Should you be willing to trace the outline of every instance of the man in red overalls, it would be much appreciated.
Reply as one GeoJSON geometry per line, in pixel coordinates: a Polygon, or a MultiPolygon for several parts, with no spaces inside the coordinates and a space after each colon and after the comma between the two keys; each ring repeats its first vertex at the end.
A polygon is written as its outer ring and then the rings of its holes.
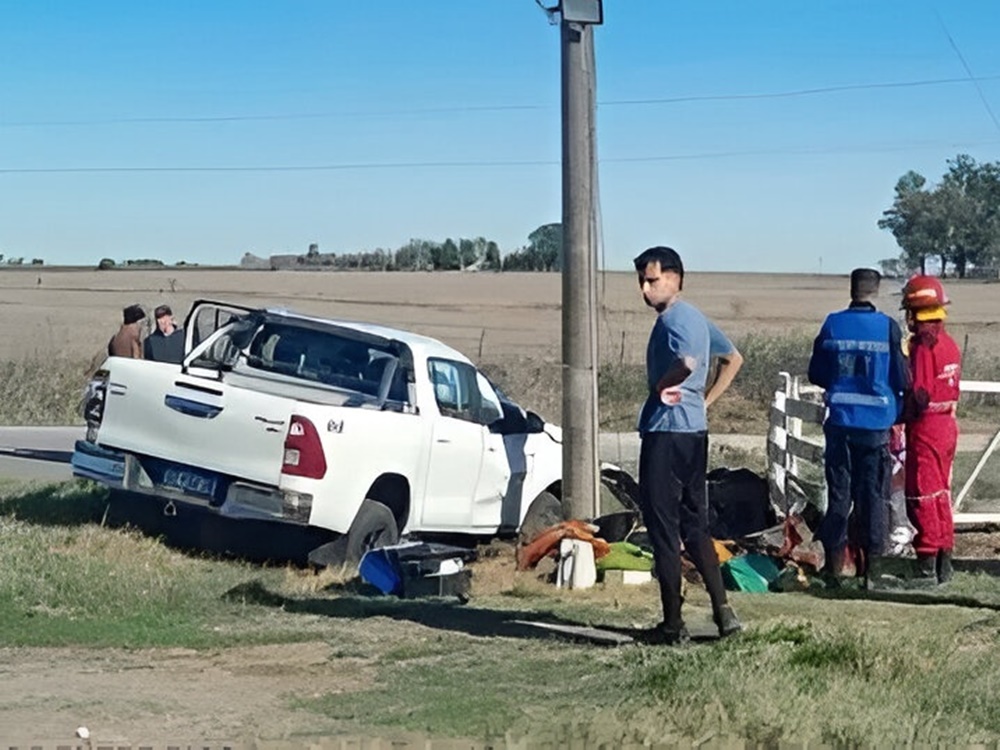
{"type": "Polygon", "coordinates": [[[961,356],[957,345],[945,330],[946,306],[949,302],[939,279],[918,274],[909,280],[903,290],[903,304],[912,336],[909,345],[912,390],[908,397],[904,413],[906,424],[906,456],[905,475],[907,510],[916,532],[913,544],[917,557],[919,578],[943,584],[951,579],[954,536],[951,497],[951,480],[958,433],[956,416],[961,368],[961,356]]]}

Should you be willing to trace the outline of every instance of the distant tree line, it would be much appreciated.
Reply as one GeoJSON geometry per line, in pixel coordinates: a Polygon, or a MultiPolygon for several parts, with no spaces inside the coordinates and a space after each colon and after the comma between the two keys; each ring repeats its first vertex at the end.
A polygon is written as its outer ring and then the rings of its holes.
{"type": "MultiPolygon", "coordinates": [[[[0,253],[0,264],[3,264],[11,266],[21,266],[25,264],[25,257],[7,257],[2,253],[0,253]]],[[[44,260],[39,258],[35,258],[30,261],[30,265],[37,266],[44,265],[44,260]]]]}
{"type": "Polygon", "coordinates": [[[912,170],[903,175],[896,184],[894,204],[883,213],[877,226],[892,233],[901,249],[900,258],[882,261],[883,271],[903,274],[916,269],[926,273],[928,259],[934,259],[939,263],[942,276],[950,270],[961,279],[970,273],[995,275],[1000,262],[1000,163],[978,163],[969,155],[959,155],[947,162],[948,168],[937,185],[931,188],[923,176],[912,170]]]}
{"type": "MultiPolygon", "coordinates": [[[[371,251],[340,253],[321,253],[317,244],[310,245],[307,254],[270,256],[270,268],[290,269],[297,268],[328,268],[334,270],[397,271],[447,271],[466,270],[489,271],[560,271],[562,235],[561,223],[541,225],[530,234],[526,245],[503,256],[497,242],[482,237],[453,239],[448,238],[441,242],[424,239],[412,239],[395,250],[379,248],[371,251]]],[[[247,253],[241,265],[250,266],[265,262],[247,253]]]]}

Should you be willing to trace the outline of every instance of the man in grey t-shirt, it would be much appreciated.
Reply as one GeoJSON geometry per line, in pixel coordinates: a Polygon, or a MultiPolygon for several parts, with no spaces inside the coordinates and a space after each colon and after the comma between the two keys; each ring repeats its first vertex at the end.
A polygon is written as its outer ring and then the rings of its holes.
{"type": "Polygon", "coordinates": [[[638,427],[641,438],[639,476],[641,509],[653,550],[665,620],[653,632],[651,639],[669,644],[682,643],[690,639],[682,618],[680,540],[702,577],[711,599],[714,619],[722,638],[743,629],[736,615],[728,603],[715,548],[708,531],[708,509],[706,483],[708,442],[706,410],[729,386],[744,361],[729,339],[695,307],[680,299],[684,273],[682,260],[673,248],[659,246],[648,249],[633,260],[644,301],[658,313],[647,347],[647,374],[649,394],[639,416],[638,427]],[[717,377],[708,384],[712,356],[720,361],[717,377]]]}

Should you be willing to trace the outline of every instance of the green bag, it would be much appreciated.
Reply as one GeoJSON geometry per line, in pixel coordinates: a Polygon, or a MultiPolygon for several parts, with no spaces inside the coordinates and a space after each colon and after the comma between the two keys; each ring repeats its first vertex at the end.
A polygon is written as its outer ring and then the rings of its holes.
{"type": "Polygon", "coordinates": [[[732,558],[720,566],[724,582],[727,588],[731,590],[757,593],[768,592],[771,583],[777,579],[780,573],[780,569],[775,561],[771,557],[757,554],[747,554],[732,558]]]}
{"type": "Polygon", "coordinates": [[[653,556],[638,546],[628,542],[614,542],[609,544],[610,552],[596,561],[596,567],[598,571],[611,570],[628,570],[651,571],[653,566],[653,556]]]}

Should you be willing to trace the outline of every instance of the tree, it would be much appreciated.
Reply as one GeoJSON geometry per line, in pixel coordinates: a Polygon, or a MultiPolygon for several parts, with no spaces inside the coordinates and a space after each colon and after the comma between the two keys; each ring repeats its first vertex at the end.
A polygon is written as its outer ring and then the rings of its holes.
{"type": "Polygon", "coordinates": [[[902,260],[909,269],[919,267],[923,274],[926,269],[926,260],[928,256],[938,254],[941,231],[936,225],[940,218],[933,194],[929,191],[923,189],[926,183],[926,178],[911,169],[896,182],[894,205],[883,213],[883,218],[878,221],[879,228],[891,231],[902,251],[902,260]]]}
{"type": "Polygon", "coordinates": [[[507,255],[503,261],[503,271],[561,271],[562,241],[562,226],[558,223],[541,225],[528,236],[528,245],[507,255]]]}
{"type": "Polygon", "coordinates": [[[397,250],[395,254],[395,266],[401,270],[433,270],[433,249],[439,245],[426,240],[416,239],[411,239],[408,243],[397,250]]]}
{"type": "Polygon", "coordinates": [[[906,267],[918,267],[925,273],[927,256],[940,257],[942,275],[951,266],[959,277],[964,277],[970,266],[988,266],[997,262],[1000,251],[1000,164],[977,164],[969,155],[959,155],[948,163],[948,171],[934,190],[925,189],[926,179],[911,170],[897,181],[893,206],[884,212],[877,226],[892,232],[902,251],[901,260],[906,267]]]}
{"type": "Polygon", "coordinates": [[[538,227],[528,236],[529,250],[536,260],[537,270],[552,271],[560,271],[562,266],[562,254],[563,232],[561,223],[550,223],[538,227]]]}
{"type": "Polygon", "coordinates": [[[969,155],[959,155],[954,159],[948,161],[948,171],[942,179],[939,190],[947,219],[946,234],[946,258],[953,263],[956,273],[960,278],[964,277],[969,266],[987,266],[996,262],[998,245],[1000,245],[1000,167],[996,164],[978,164],[969,155]]]}
{"type": "Polygon", "coordinates": [[[435,244],[431,247],[432,259],[434,270],[456,270],[460,268],[460,254],[459,247],[451,238],[447,238],[442,244],[435,244]]]}
{"type": "Polygon", "coordinates": [[[500,252],[498,245],[493,241],[489,241],[486,245],[482,266],[480,267],[484,270],[499,271],[502,269],[502,264],[500,252]]]}

